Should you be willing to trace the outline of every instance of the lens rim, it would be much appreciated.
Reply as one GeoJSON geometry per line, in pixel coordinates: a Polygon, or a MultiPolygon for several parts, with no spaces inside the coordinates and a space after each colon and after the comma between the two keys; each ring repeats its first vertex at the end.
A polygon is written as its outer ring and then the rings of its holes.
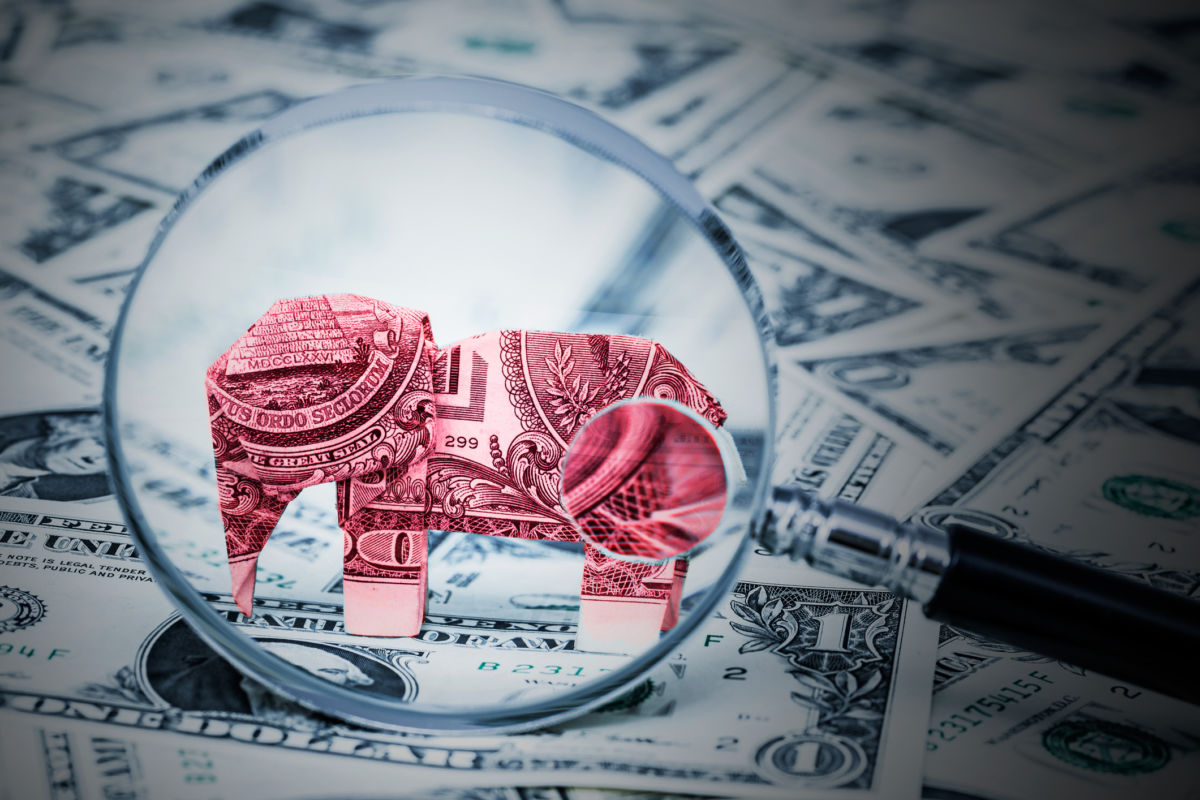
{"type": "Polygon", "coordinates": [[[113,333],[105,375],[103,414],[113,492],[151,574],[195,633],[239,671],[302,706],[369,728],[433,734],[488,734],[521,732],[560,723],[596,708],[620,696],[670,654],[712,612],[734,580],[750,536],[744,536],[735,555],[701,603],[660,640],[622,668],[555,697],[508,707],[489,707],[470,712],[417,711],[395,699],[359,693],[322,680],[260,648],[249,636],[224,624],[159,547],[130,482],[120,433],[121,419],[116,400],[126,323],[140,284],[165,239],[198,195],[229,170],[269,144],[336,122],[375,115],[435,111],[493,118],[543,131],[641,177],[707,240],[733,275],[759,333],[761,355],[768,381],[767,416],[761,474],[752,503],[751,520],[757,520],[764,511],[775,424],[775,370],[763,297],[750,274],[743,253],[715,211],[673,165],[635,137],[587,109],[540,90],[493,79],[458,77],[410,77],[354,86],[300,103],[280,113],[226,149],[183,191],[158,226],[144,259],[136,270],[113,333]]]}

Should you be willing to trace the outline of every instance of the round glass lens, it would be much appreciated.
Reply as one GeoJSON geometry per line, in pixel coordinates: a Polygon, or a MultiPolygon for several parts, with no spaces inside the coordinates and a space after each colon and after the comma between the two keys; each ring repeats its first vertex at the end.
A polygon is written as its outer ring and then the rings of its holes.
{"type": "Polygon", "coordinates": [[[348,89],[289,109],[231,148],[197,179],[163,223],[123,311],[109,365],[105,408],[119,497],[149,565],[188,623],[162,633],[220,655],[275,694],[361,724],[431,732],[520,730],[554,722],[606,702],[641,677],[709,614],[735,572],[745,532],[761,505],[773,429],[769,371],[761,342],[762,310],[732,238],[688,182],[639,142],[585,109],[521,86],[473,79],[406,79],[348,89]],[[674,400],[711,421],[719,414],[750,480],[731,487],[716,533],[699,552],[653,565],[617,560],[581,540],[560,500],[562,461],[578,431],[599,409],[639,394],[674,400]],[[189,453],[212,469],[183,476],[169,453],[189,453]],[[161,490],[172,481],[196,487],[185,495],[161,490]]]}

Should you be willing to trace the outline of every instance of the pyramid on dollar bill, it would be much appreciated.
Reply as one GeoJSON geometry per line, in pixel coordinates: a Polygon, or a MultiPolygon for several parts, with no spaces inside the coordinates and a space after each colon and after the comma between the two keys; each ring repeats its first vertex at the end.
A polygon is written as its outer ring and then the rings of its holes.
{"type": "Polygon", "coordinates": [[[236,342],[229,354],[226,370],[227,377],[295,367],[346,364],[356,362],[355,350],[340,326],[336,314],[325,297],[310,297],[279,301],[236,342]]]}

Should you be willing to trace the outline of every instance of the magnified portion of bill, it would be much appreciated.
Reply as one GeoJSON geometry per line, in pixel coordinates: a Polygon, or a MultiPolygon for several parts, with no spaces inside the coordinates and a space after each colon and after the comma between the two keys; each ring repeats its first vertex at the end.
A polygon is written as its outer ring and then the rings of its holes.
{"type": "Polygon", "coordinates": [[[724,459],[714,426],[675,403],[651,398],[634,398],[601,410],[575,437],[565,457],[562,484],[563,504],[576,523],[584,540],[618,558],[659,562],[688,553],[718,528],[726,505],[728,484],[724,459]]]}

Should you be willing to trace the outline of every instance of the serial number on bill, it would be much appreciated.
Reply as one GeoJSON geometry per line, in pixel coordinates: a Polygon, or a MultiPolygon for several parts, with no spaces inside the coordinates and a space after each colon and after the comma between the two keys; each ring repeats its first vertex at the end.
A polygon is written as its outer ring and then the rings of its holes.
{"type": "Polygon", "coordinates": [[[589,666],[569,666],[551,664],[537,665],[524,663],[518,664],[504,664],[494,661],[480,661],[476,671],[491,671],[518,674],[539,675],[557,675],[573,677],[586,677],[609,671],[608,668],[589,666]]]}

